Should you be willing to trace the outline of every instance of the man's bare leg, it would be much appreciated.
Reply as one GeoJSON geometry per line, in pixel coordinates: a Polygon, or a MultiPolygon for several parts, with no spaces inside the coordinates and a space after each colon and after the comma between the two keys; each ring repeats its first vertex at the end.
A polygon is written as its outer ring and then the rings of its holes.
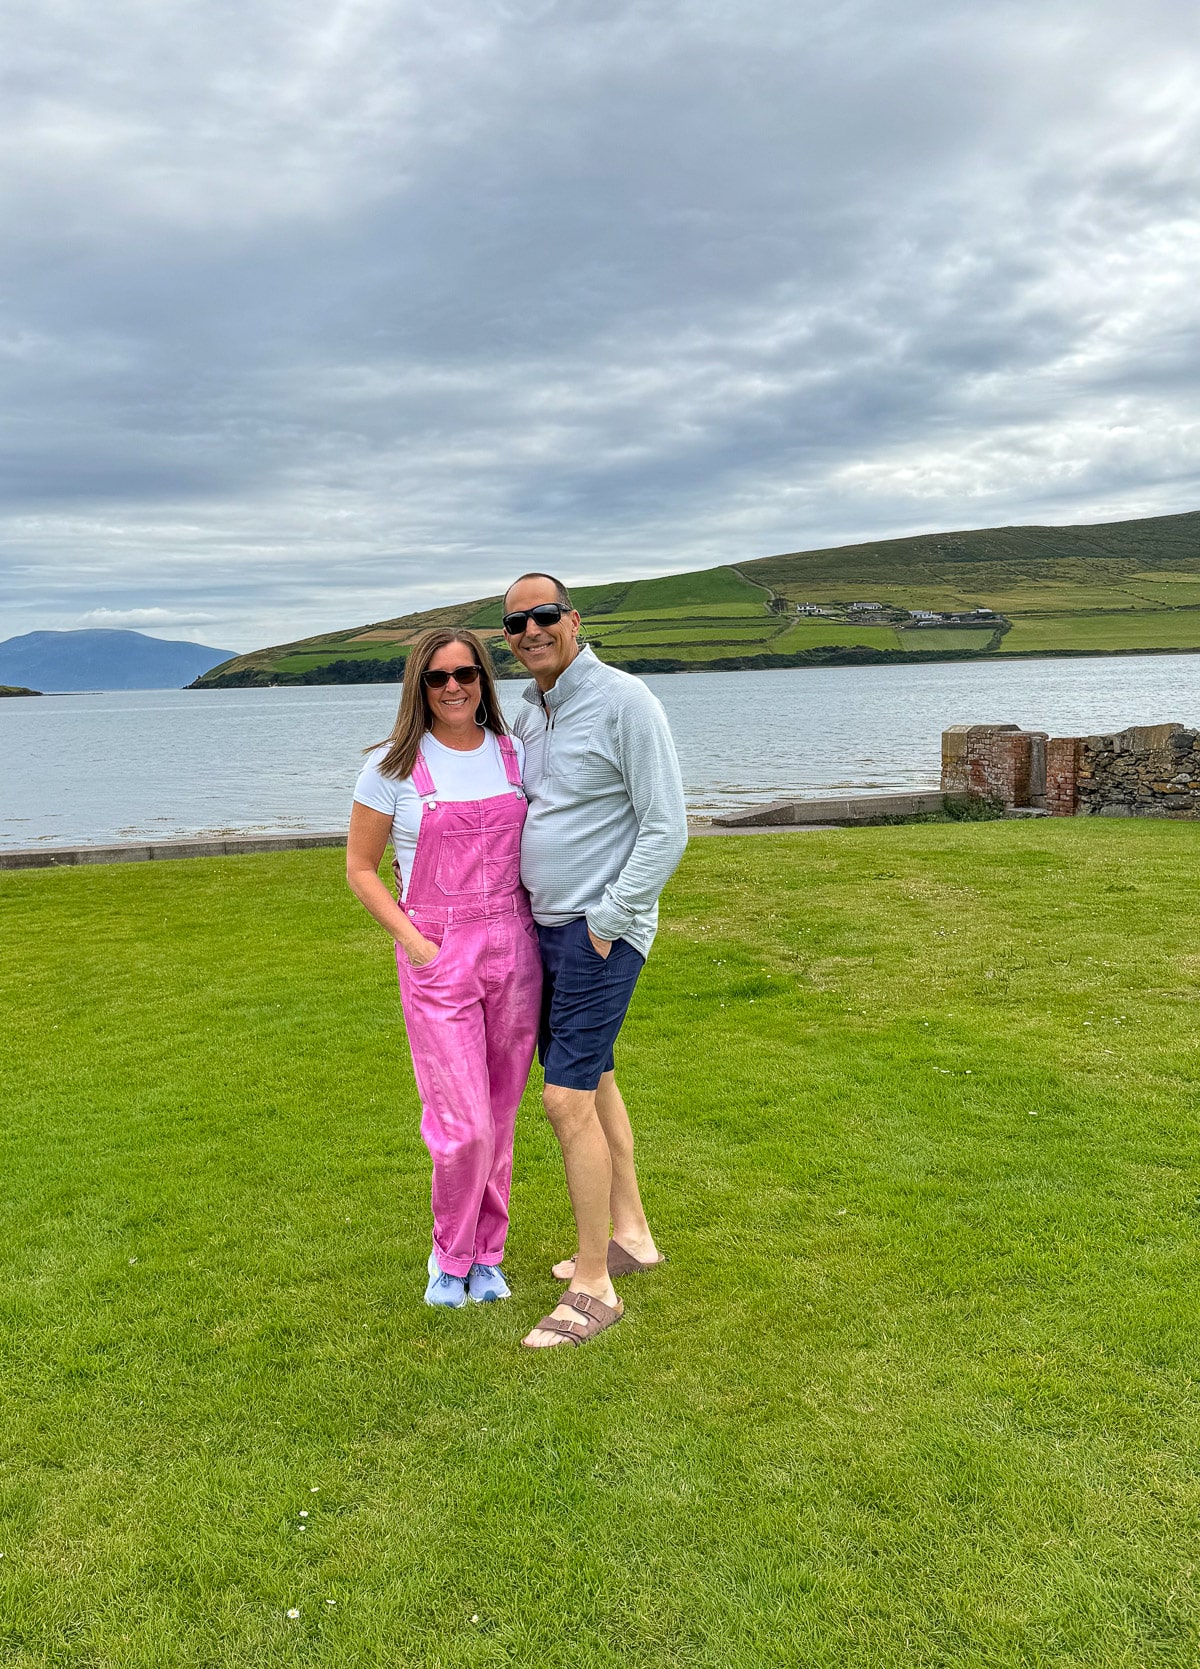
{"type": "MultiPolygon", "coordinates": [[[[612,1071],[602,1075],[595,1097],[596,1114],[607,1144],[611,1167],[609,1206],[613,1236],[623,1248],[643,1263],[654,1263],[659,1256],[642,1206],[634,1162],[634,1144],[628,1113],[612,1071]]],[[[572,1280],[577,1260],[572,1256],[555,1265],[552,1271],[556,1278],[572,1280]]]]}
{"type": "MultiPolygon", "coordinates": [[[[607,1141],[598,1116],[596,1092],[545,1085],[542,1102],[562,1149],[569,1194],[576,1223],[579,1250],[569,1279],[570,1290],[585,1292],[613,1307],[620,1303],[607,1271],[607,1247],[609,1232],[609,1201],[612,1184],[612,1165],[607,1141]]],[[[535,1327],[522,1341],[524,1345],[537,1348],[556,1347],[564,1342],[562,1335],[535,1327]]],[[[578,1319],[576,1312],[559,1305],[552,1314],[564,1320],[578,1319]]]]}

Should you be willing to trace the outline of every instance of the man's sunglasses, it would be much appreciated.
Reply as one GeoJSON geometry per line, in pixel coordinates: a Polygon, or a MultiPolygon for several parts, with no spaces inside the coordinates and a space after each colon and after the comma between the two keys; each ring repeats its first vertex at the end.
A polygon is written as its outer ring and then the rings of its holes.
{"type": "Polygon", "coordinates": [[[507,636],[518,636],[524,633],[530,619],[539,627],[546,629],[558,623],[569,610],[558,602],[535,606],[529,610],[517,611],[505,614],[502,619],[503,630],[507,636]]]}
{"type": "Polygon", "coordinates": [[[479,680],[480,670],[478,664],[468,664],[454,668],[452,671],[438,670],[428,670],[422,673],[422,681],[428,688],[441,689],[445,687],[453,677],[457,684],[464,687],[473,685],[479,680]]]}

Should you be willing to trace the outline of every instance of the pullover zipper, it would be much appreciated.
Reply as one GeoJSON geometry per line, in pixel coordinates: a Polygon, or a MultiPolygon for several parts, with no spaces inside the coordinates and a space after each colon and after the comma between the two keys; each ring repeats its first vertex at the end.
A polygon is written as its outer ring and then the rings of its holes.
{"type": "Polygon", "coordinates": [[[544,759],[544,774],[548,781],[551,777],[551,739],[554,728],[554,711],[543,704],[543,709],[546,720],[546,739],[544,759]]]}

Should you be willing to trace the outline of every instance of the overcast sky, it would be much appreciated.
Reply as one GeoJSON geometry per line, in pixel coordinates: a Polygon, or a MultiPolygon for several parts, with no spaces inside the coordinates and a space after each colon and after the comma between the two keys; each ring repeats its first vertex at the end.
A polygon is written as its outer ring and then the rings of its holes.
{"type": "Polygon", "coordinates": [[[531,565],[577,580],[655,573],[891,534],[1016,522],[1078,522],[1200,508],[1200,34],[1193,0],[810,0],[5,0],[0,48],[0,426],[0,634],[109,623],[241,650],[495,590],[531,565]]]}

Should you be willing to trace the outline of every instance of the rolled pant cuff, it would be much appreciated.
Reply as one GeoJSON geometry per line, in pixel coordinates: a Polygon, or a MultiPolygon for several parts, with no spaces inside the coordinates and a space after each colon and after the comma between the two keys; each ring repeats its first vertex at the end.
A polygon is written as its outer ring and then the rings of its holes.
{"type": "Polygon", "coordinates": [[[464,1279],[468,1276],[474,1260],[448,1256],[444,1255],[435,1248],[435,1258],[441,1272],[456,1278],[464,1279]]]}

